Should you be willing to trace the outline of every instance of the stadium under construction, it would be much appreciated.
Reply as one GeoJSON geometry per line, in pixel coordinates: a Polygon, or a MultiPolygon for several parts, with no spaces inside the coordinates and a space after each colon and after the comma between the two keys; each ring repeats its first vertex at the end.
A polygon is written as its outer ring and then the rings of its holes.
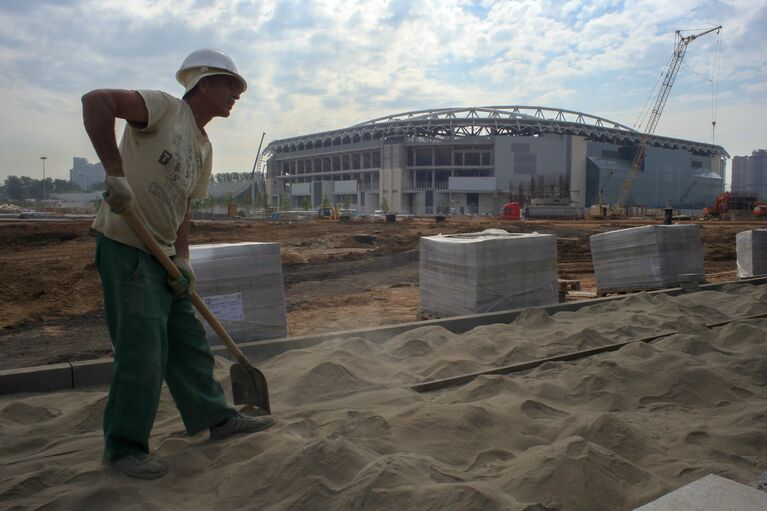
{"type": "MultiPolygon", "coordinates": [[[[536,198],[555,199],[586,208],[596,204],[612,204],[619,200],[635,154],[642,141],[643,133],[616,122],[581,112],[534,106],[494,106],[414,111],[379,118],[345,128],[272,141],[262,155],[266,165],[266,193],[273,207],[289,204],[291,208],[318,207],[325,200],[368,213],[381,209],[404,214],[497,214],[504,203],[514,200],[524,203],[536,198]]],[[[723,192],[727,152],[720,146],[652,134],[646,142],[646,154],[623,204],[632,206],[702,209],[723,192]]]]}

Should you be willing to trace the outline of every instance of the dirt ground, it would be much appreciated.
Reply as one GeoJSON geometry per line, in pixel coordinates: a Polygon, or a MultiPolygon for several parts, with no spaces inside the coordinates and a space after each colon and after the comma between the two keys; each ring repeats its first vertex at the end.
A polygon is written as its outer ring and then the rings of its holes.
{"type": "MultiPolygon", "coordinates": [[[[289,333],[293,336],[418,320],[418,241],[421,236],[478,231],[489,228],[501,228],[511,232],[538,232],[558,235],[558,278],[580,281],[582,291],[596,291],[588,239],[592,234],[655,222],[609,221],[532,221],[510,222],[489,218],[457,217],[439,223],[432,219],[405,219],[394,224],[363,222],[342,224],[312,219],[292,222],[244,220],[194,221],[190,240],[194,244],[218,242],[278,241],[281,245],[289,333]],[[376,238],[371,244],[355,240],[354,235],[371,235],[376,238]]],[[[111,349],[103,316],[100,283],[93,259],[95,239],[90,230],[90,221],[40,221],[3,219],[0,223],[0,344],[0,369],[95,358],[110,355],[111,349]]],[[[737,232],[764,226],[764,222],[731,222],[714,221],[701,223],[705,265],[708,280],[713,282],[735,279],[735,236],[737,232]]]]}

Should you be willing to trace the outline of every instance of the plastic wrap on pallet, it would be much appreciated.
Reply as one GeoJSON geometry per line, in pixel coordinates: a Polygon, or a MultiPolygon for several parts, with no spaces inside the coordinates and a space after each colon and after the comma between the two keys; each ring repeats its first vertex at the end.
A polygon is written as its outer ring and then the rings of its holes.
{"type": "MultiPolygon", "coordinates": [[[[279,243],[247,243],[198,245],[190,247],[190,256],[197,277],[196,288],[198,293],[235,341],[249,341],[287,337],[287,323],[279,243]]],[[[210,346],[223,344],[215,333],[202,319],[210,346]]]]}
{"type": "Polygon", "coordinates": [[[739,278],[745,278],[767,274],[767,229],[758,229],[740,232],[736,236],[737,268],[737,273],[739,278]]]}
{"type": "Polygon", "coordinates": [[[509,233],[503,230],[493,229],[475,233],[422,237],[420,241],[420,308],[423,315],[434,318],[505,310],[524,307],[554,304],[558,302],[556,238],[552,235],[533,233],[509,233]]]}
{"type": "Polygon", "coordinates": [[[699,282],[705,281],[705,276],[699,225],[651,225],[620,230],[597,234],[590,237],[591,254],[594,268],[597,292],[633,291],[677,286],[679,274],[699,274],[699,282]]]}

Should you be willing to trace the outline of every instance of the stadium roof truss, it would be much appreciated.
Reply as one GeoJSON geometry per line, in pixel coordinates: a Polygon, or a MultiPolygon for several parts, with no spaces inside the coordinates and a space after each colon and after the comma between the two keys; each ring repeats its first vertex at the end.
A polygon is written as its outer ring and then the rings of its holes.
{"type": "MultiPolygon", "coordinates": [[[[468,137],[511,136],[537,136],[552,134],[580,136],[592,141],[620,144],[639,144],[643,134],[625,125],[586,113],[546,107],[517,105],[504,106],[471,107],[413,111],[378,118],[346,128],[272,141],[266,149],[266,153],[281,153],[328,147],[340,146],[346,144],[398,137],[406,137],[416,140],[457,140],[468,137]]],[[[728,153],[720,146],[680,139],[652,135],[649,140],[650,146],[674,149],[683,149],[699,155],[730,157],[728,153]]]]}

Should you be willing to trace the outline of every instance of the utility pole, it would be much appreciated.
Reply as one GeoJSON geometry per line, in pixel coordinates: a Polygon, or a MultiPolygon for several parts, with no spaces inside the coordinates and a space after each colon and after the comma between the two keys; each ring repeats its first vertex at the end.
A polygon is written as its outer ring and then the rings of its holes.
{"type": "Polygon", "coordinates": [[[46,197],[45,180],[46,182],[45,167],[45,161],[47,158],[47,156],[41,156],[40,159],[42,160],[43,168],[43,178],[42,185],[43,197],[43,201],[45,201],[46,197]]]}

